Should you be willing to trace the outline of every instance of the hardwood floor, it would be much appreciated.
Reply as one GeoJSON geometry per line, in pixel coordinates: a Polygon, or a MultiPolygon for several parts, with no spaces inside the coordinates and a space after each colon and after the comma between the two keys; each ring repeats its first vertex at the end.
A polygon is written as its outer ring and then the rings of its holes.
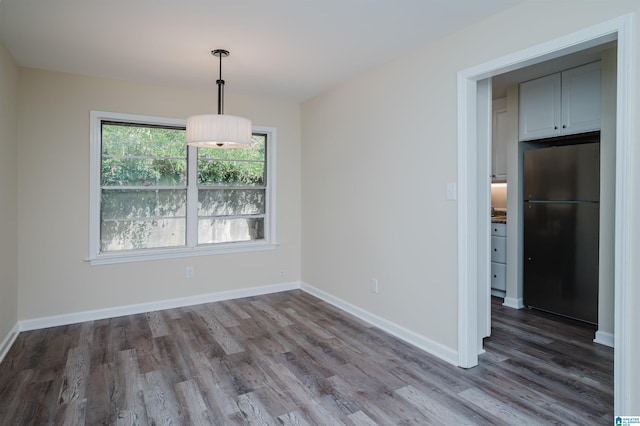
{"type": "Polygon", "coordinates": [[[493,300],[493,333],[477,368],[466,370],[449,365],[297,289],[288,292],[83,323],[21,333],[0,367],[0,424],[129,425],[165,424],[194,425],[224,424],[289,425],[489,424],[494,425],[608,425],[613,417],[613,350],[593,343],[594,328],[534,311],[506,309],[493,300]]]}

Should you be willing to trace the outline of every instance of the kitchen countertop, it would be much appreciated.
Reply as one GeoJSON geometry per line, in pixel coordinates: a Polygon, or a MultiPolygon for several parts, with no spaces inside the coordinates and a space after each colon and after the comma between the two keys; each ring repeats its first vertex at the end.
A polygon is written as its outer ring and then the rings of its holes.
{"type": "Polygon", "coordinates": [[[494,223],[499,223],[506,224],[507,222],[507,216],[505,215],[502,215],[498,216],[492,216],[491,218],[491,222],[494,223]]]}

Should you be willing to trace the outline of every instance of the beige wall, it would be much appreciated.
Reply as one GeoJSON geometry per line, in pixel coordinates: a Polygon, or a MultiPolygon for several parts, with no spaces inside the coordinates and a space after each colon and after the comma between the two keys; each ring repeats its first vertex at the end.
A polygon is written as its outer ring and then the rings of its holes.
{"type": "MultiPolygon", "coordinates": [[[[457,348],[457,204],[445,198],[446,182],[456,182],[457,144],[456,75],[460,71],[565,35],[627,13],[640,11],[638,1],[585,2],[581,0],[526,2],[355,79],[303,104],[302,113],[303,242],[302,279],[309,284],[453,349],[457,348]],[[380,294],[369,293],[370,277],[379,278],[380,294]]],[[[640,248],[640,227],[635,227],[631,251],[637,255],[640,248]]],[[[631,396],[632,406],[640,410],[640,388],[636,387],[631,396]]],[[[637,48],[634,52],[635,81],[640,81],[637,48]]],[[[639,384],[640,366],[636,363],[629,372],[639,384]]],[[[640,282],[640,267],[637,262],[630,283],[640,282]]],[[[640,216],[640,198],[633,198],[635,217],[640,216]]],[[[640,303],[640,286],[634,286],[634,304],[640,303]]],[[[639,328],[639,311],[635,309],[632,327],[639,328]]],[[[630,344],[640,353],[639,337],[630,344]]],[[[640,186],[640,168],[636,168],[635,182],[640,186]]],[[[640,151],[636,149],[633,164],[640,162],[640,151]]],[[[635,45],[640,47],[640,37],[636,31],[635,45]]],[[[636,84],[635,104],[640,102],[636,84]]]]}
{"type": "Polygon", "coordinates": [[[18,211],[19,319],[29,319],[148,302],[300,280],[300,116],[298,104],[226,95],[226,111],[251,118],[255,125],[277,127],[277,233],[279,246],[274,250],[111,265],[92,266],[87,262],[89,235],[89,110],[96,110],[180,118],[196,113],[211,112],[215,104],[215,87],[208,93],[186,91],[156,86],[20,68],[18,82],[18,125],[19,135],[18,158],[18,211]],[[186,266],[194,266],[195,276],[189,280],[184,278],[186,266]]]}
{"type": "Polygon", "coordinates": [[[0,345],[17,322],[17,300],[18,296],[17,255],[16,251],[17,241],[17,166],[16,142],[17,138],[16,115],[17,83],[18,70],[13,60],[2,44],[0,44],[0,219],[0,345]]]}
{"type": "Polygon", "coordinates": [[[303,104],[302,114],[303,238],[302,275],[303,281],[453,349],[457,348],[457,204],[445,199],[446,183],[456,181],[456,71],[463,68],[460,56],[444,51],[441,42],[401,61],[396,61],[303,104]],[[378,278],[379,294],[369,292],[370,278],[378,278]]]}

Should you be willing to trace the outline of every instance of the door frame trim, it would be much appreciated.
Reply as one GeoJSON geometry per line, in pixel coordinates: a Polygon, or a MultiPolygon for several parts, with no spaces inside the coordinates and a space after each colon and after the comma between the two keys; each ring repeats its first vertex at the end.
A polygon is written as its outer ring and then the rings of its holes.
{"type": "Polygon", "coordinates": [[[486,285],[478,274],[478,259],[485,257],[480,251],[487,245],[481,240],[488,237],[479,228],[476,218],[479,194],[477,184],[478,180],[491,174],[485,163],[478,161],[478,150],[487,150],[487,144],[479,143],[477,121],[477,86],[478,81],[565,55],[617,39],[616,161],[615,242],[614,286],[615,296],[614,413],[624,415],[630,407],[630,379],[627,373],[631,358],[631,329],[628,325],[631,308],[630,276],[632,272],[631,245],[632,181],[631,154],[633,139],[634,90],[633,75],[633,17],[629,14],[485,63],[460,71],[457,78],[458,98],[458,173],[458,365],[468,369],[478,364],[478,316],[481,299],[478,289],[486,285]]]}

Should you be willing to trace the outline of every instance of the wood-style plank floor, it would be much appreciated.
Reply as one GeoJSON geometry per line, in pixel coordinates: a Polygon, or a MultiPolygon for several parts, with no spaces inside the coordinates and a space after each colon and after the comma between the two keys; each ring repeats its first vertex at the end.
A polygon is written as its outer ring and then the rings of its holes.
{"type": "Polygon", "coordinates": [[[393,424],[474,425],[609,425],[613,416],[613,350],[592,343],[594,328],[533,311],[505,309],[495,300],[493,306],[493,332],[478,367],[467,370],[451,366],[297,289],[281,293],[108,319],[21,333],[0,367],[0,425],[52,424],[59,425],[146,425],[159,424],[190,425],[230,424],[281,425],[389,425],[393,424]]]}

